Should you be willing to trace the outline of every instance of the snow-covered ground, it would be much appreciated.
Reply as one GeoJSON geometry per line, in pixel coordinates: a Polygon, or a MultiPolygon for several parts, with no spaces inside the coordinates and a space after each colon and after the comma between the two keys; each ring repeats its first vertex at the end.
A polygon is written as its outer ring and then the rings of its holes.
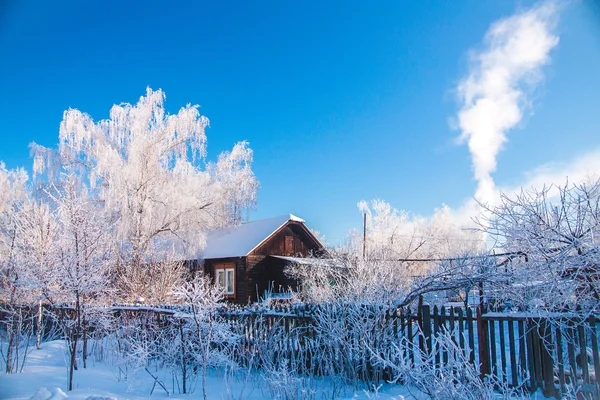
{"type": "MultiPolygon", "coordinates": [[[[49,398],[56,400],[65,398],[74,399],[85,399],[91,396],[104,397],[112,397],[118,399],[144,399],[148,398],[161,399],[182,399],[201,398],[203,393],[199,382],[193,393],[187,395],[175,393],[168,396],[164,390],[157,385],[150,397],[154,379],[143,369],[134,373],[130,371],[128,380],[118,380],[117,368],[90,360],[88,368],[75,371],[74,390],[70,392],[66,391],[67,383],[67,359],[64,341],[58,340],[44,343],[40,350],[33,349],[28,357],[22,373],[0,375],[0,399],[29,399],[37,394],[36,400],[45,400],[49,398]]],[[[246,379],[240,377],[225,379],[222,372],[213,371],[207,378],[208,399],[228,399],[245,400],[268,399],[272,397],[263,379],[259,376],[252,376],[246,379]]],[[[416,399],[406,387],[387,385],[374,392],[354,391],[350,388],[343,388],[339,396],[343,399],[370,399],[374,398],[390,400],[416,399]]],[[[173,381],[167,371],[157,371],[169,391],[172,392],[173,381]]],[[[316,399],[322,398],[320,392],[332,394],[330,389],[322,390],[324,382],[319,382],[313,385],[316,390],[316,399]]],[[[418,395],[417,399],[426,398],[418,395]]]]}

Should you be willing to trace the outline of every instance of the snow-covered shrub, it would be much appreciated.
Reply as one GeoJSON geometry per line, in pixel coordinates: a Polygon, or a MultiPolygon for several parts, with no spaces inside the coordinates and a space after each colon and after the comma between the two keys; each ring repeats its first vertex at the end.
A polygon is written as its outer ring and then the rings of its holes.
{"type": "Polygon", "coordinates": [[[404,339],[398,343],[390,343],[391,352],[384,357],[373,350],[372,355],[373,362],[392,371],[391,382],[413,386],[433,399],[446,400],[485,400],[527,398],[523,387],[512,388],[492,376],[481,378],[479,367],[469,361],[469,357],[455,342],[456,333],[444,330],[435,337],[435,346],[427,351],[411,348],[417,353],[413,361],[406,350],[410,344],[404,339]],[[445,362],[438,362],[442,358],[445,362]]]}
{"type": "Polygon", "coordinates": [[[289,359],[282,359],[279,363],[275,364],[268,363],[264,363],[262,372],[263,378],[266,383],[269,392],[273,399],[280,400],[313,400],[316,396],[316,389],[311,384],[312,380],[310,376],[300,375],[294,367],[291,367],[289,359]]]}

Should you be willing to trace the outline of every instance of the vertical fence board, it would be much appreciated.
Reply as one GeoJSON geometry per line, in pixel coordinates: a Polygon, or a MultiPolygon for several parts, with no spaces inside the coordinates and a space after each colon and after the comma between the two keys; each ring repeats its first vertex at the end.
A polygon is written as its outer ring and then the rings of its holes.
{"type": "Polygon", "coordinates": [[[510,362],[511,378],[511,385],[516,387],[518,384],[517,367],[516,350],[516,346],[514,330],[514,323],[512,319],[508,321],[509,345],[510,362]]]}
{"type": "Polygon", "coordinates": [[[528,320],[527,322],[526,320],[525,327],[526,332],[525,337],[527,352],[527,360],[529,379],[529,391],[534,392],[537,388],[537,380],[535,359],[534,355],[533,334],[533,330],[528,320]]]}
{"type": "Polygon", "coordinates": [[[422,305],[422,311],[421,315],[422,321],[422,325],[421,329],[423,334],[425,338],[425,350],[424,350],[426,354],[430,354],[432,350],[432,339],[431,318],[431,314],[429,305],[422,305]]]}
{"type": "Polygon", "coordinates": [[[519,374],[522,378],[521,381],[525,380],[525,375],[527,370],[526,351],[526,339],[524,325],[524,321],[519,320],[517,323],[519,338],[519,374]]]}
{"type": "Polygon", "coordinates": [[[590,319],[590,330],[592,350],[593,357],[594,371],[594,375],[596,379],[596,383],[599,384],[598,379],[600,376],[600,364],[598,344],[597,329],[597,322],[595,316],[592,315],[590,319]]]}
{"type": "Polygon", "coordinates": [[[410,359],[412,364],[414,365],[414,360],[413,341],[412,323],[413,323],[409,313],[407,320],[407,329],[409,348],[410,359]]]}
{"type": "Polygon", "coordinates": [[[497,364],[497,351],[496,340],[495,325],[494,320],[488,320],[489,332],[489,338],[491,357],[491,373],[496,375],[498,371],[497,364]]]}
{"type": "Polygon", "coordinates": [[[490,374],[490,365],[489,354],[487,324],[487,320],[483,319],[481,313],[482,313],[481,308],[477,308],[477,322],[478,340],[480,371],[481,376],[483,377],[486,375],[490,374]]]}
{"type": "Polygon", "coordinates": [[[579,358],[580,362],[579,362],[581,369],[582,367],[583,379],[584,383],[589,383],[589,372],[588,365],[587,348],[587,344],[584,326],[580,323],[578,327],[579,341],[579,358]]]}
{"type": "Polygon", "coordinates": [[[560,388],[560,393],[565,393],[566,387],[566,383],[564,363],[563,348],[563,342],[561,329],[560,322],[559,323],[555,330],[556,342],[556,352],[558,367],[558,373],[560,388]]]}
{"type": "Polygon", "coordinates": [[[575,329],[572,325],[572,323],[569,323],[569,327],[567,329],[568,334],[567,335],[567,349],[569,361],[570,371],[571,372],[570,377],[570,383],[575,384],[577,380],[577,369],[575,355],[575,349],[576,333],[575,329]]]}
{"type": "MultiPolygon", "coordinates": [[[[445,334],[447,333],[447,323],[446,310],[444,306],[442,306],[440,315],[441,329],[442,333],[445,334]]],[[[448,364],[448,349],[446,348],[442,348],[442,354],[443,364],[446,365],[448,364]]]]}
{"type": "Polygon", "coordinates": [[[505,332],[504,328],[505,324],[503,319],[499,319],[498,323],[499,323],[500,348],[501,362],[501,373],[502,375],[500,379],[507,381],[507,366],[506,351],[505,332]]]}
{"type": "MultiPolygon", "coordinates": [[[[439,338],[440,324],[440,320],[438,308],[437,306],[434,306],[433,313],[434,335],[437,342],[438,336],[439,338]]],[[[441,367],[440,358],[440,353],[439,351],[440,347],[439,343],[436,343],[435,346],[436,347],[435,352],[435,356],[434,360],[436,369],[441,367]]]]}
{"type": "Polygon", "coordinates": [[[457,341],[455,335],[455,316],[454,307],[450,307],[449,318],[449,331],[451,336],[450,336],[453,344],[452,351],[449,355],[451,358],[452,356],[455,361],[458,355],[455,352],[456,347],[457,345],[457,341]]]}
{"type": "Polygon", "coordinates": [[[468,358],[468,354],[467,354],[465,345],[464,328],[464,314],[462,309],[457,309],[458,319],[458,326],[459,346],[460,348],[463,352],[463,356],[465,359],[468,358]]]}
{"type": "Polygon", "coordinates": [[[554,375],[554,361],[551,352],[553,345],[551,329],[548,320],[539,320],[538,330],[541,330],[540,335],[540,347],[542,366],[543,379],[544,383],[543,388],[543,394],[547,397],[554,396],[555,394],[553,377],[554,375]]]}
{"type": "Polygon", "coordinates": [[[474,333],[474,321],[472,309],[468,308],[466,313],[467,317],[467,321],[469,349],[469,359],[472,364],[476,363],[475,362],[475,356],[474,333]]]}

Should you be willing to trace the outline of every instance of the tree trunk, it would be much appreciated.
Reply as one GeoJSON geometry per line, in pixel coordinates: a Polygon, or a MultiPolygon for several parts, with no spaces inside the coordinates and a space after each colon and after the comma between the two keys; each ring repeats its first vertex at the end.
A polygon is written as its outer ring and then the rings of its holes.
{"type": "Polygon", "coordinates": [[[76,368],[76,357],[77,341],[77,337],[75,333],[71,339],[71,343],[69,347],[70,353],[70,362],[68,382],[68,390],[71,391],[73,390],[73,381],[74,371],[76,368]]]}
{"type": "MultiPolygon", "coordinates": [[[[8,343],[6,363],[6,373],[8,374],[12,373],[13,355],[13,350],[15,337],[14,318],[14,314],[9,317],[10,321],[7,327],[9,338],[8,343]]],[[[11,312],[12,314],[12,309],[11,312]]]]}
{"type": "Polygon", "coordinates": [[[36,348],[39,349],[41,348],[41,341],[43,334],[43,306],[41,298],[38,303],[38,315],[37,322],[36,343],[36,348]]]}
{"type": "Polygon", "coordinates": [[[87,326],[87,322],[84,316],[83,321],[82,327],[83,341],[83,356],[82,354],[83,360],[83,369],[87,368],[87,363],[88,345],[87,326]]]}
{"type": "Polygon", "coordinates": [[[181,341],[181,352],[182,374],[182,378],[183,394],[186,394],[187,374],[187,369],[185,355],[185,345],[184,338],[183,325],[181,322],[179,326],[181,341]]]}

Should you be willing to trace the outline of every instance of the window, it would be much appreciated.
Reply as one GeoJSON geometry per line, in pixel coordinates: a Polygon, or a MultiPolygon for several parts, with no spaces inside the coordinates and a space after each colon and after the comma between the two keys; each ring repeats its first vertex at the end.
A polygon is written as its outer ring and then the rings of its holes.
{"type": "Polygon", "coordinates": [[[223,288],[226,295],[229,296],[235,296],[235,264],[215,264],[215,283],[219,288],[223,288]]]}

